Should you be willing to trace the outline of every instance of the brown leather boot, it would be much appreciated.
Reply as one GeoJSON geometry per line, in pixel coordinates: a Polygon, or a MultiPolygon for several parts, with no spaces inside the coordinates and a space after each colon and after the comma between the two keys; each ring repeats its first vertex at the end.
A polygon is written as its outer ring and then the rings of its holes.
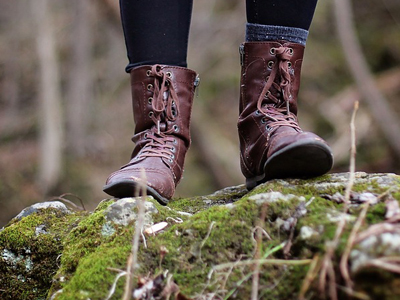
{"type": "Polygon", "coordinates": [[[176,187],[182,176],[185,155],[191,143],[189,128],[192,104],[195,89],[200,81],[195,71],[180,67],[160,65],[140,66],[130,71],[131,79],[132,99],[135,124],[135,134],[132,139],[136,144],[130,162],[109,176],[103,189],[108,194],[118,198],[127,197],[132,197],[137,193],[138,184],[142,179],[141,170],[145,170],[147,193],[153,196],[162,204],[166,204],[173,195],[176,187]]]}
{"type": "Polygon", "coordinates": [[[324,174],[330,170],[333,164],[333,156],[331,150],[324,140],[312,133],[302,131],[297,120],[297,98],[300,82],[300,74],[304,50],[304,46],[297,44],[284,41],[280,42],[248,42],[241,45],[240,49],[242,70],[240,104],[240,113],[238,123],[242,172],[246,178],[246,185],[249,190],[259,184],[271,179],[280,178],[306,178],[318,176],[324,174]]]}

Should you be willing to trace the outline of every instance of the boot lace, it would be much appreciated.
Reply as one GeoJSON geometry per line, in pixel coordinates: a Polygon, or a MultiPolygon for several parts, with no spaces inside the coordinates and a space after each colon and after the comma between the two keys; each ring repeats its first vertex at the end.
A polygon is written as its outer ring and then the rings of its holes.
{"type": "Polygon", "coordinates": [[[154,77],[154,84],[148,86],[153,92],[153,97],[149,99],[151,100],[152,110],[149,115],[155,124],[150,130],[143,135],[145,139],[149,140],[136,157],[136,160],[142,159],[148,157],[156,157],[165,158],[172,163],[174,158],[175,146],[178,140],[169,134],[180,131],[178,125],[173,125],[172,128],[167,129],[167,121],[175,121],[179,113],[178,98],[172,82],[172,72],[165,72],[160,65],[155,65],[147,72],[147,76],[154,77]]]}
{"type": "Polygon", "coordinates": [[[263,124],[268,120],[273,122],[268,122],[267,128],[271,133],[281,126],[289,126],[293,128],[297,131],[302,131],[297,122],[297,118],[289,109],[290,101],[293,97],[291,93],[291,79],[290,72],[293,71],[290,60],[293,53],[293,49],[285,46],[281,46],[277,48],[271,48],[271,54],[274,54],[277,58],[276,63],[272,61],[268,62],[268,67],[272,69],[270,74],[257,102],[257,109],[265,116],[262,120],[263,124]],[[271,92],[272,89],[278,91],[275,94],[271,92]],[[276,80],[278,75],[280,79],[276,80]]]}

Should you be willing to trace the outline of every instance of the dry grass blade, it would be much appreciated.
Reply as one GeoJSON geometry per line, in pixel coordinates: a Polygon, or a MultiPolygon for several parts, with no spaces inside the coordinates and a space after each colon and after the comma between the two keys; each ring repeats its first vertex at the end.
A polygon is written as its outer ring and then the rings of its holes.
{"type": "Polygon", "coordinates": [[[400,265],[394,263],[388,262],[382,259],[373,259],[369,261],[368,260],[367,266],[371,266],[383,269],[387,271],[400,274],[400,265]]]}
{"type": "Polygon", "coordinates": [[[111,287],[108,295],[106,299],[104,300],[108,300],[111,299],[111,298],[115,292],[116,286],[118,281],[121,277],[126,275],[128,273],[124,271],[117,274],[117,275],[111,287]]]}
{"type": "MultiPolygon", "coordinates": [[[[359,102],[357,101],[355,102],[350,124],[351,137],[350,164],[350,170],[349,181],[345,193],[345,212],[347,212],[348,206],[350,199],[350,194],[354,184],[355,174],[356,147],[356,136],[355,119],[359,106],[359,102]]],[[[341,273],[345,281],[347,289],[352,289],[353,284],[350,278],[348,267],[348,258],[357,233],[366,214],[369,204],[368,202],[359,217],[355,226],[354,226],[350,236],[347,242],[347,245],[341,259],[340,266],[341,273]]]]}
{"type": "Polygon", "coordinates": [[[260,259],[258,260],[247,260],[238,262],[221,264],[213,267],[214,271],[220,271],[231,267],[232,266],[250,266],[256,264],[256,263],[262,265],[266,264],[275,265],[306,265],[311,263],[313,261],[310,259],[296,260],[274,259],[260,259]]]}
{"type": "MultiPolygon", "coordinates": [[[[350,162],[350,171],[348,184],[346,188],[345,195],[345,206],[349,205],[351,191],[354,184],[355,174],[355,168],[356,146],[355,119],[357,111],[359,107],[359,103],[357,100],[354,104],[354,107],[352,115],[350,124],[351,138],[350,162]]],[[[346,206],[346,211],[344,212],[347,212],[347,208],[346,206]]]]}
{"type": "Polygon", "coordinates": [[[351,296],[351,299],[367,300],[371,300],[371,298],[367,295],[361,292],[357,292],[351,289],[349,289],[345,287],[337,285],[337,288],[341,290],[350,296],[351,296]]]}
{"type": "Polygon", "coordinates": [[[320,259],[318,254],[316,254],[313,259],[310,265],[309,269],[305,278],[302,285],[299,295],[299,300],[305,300],[305,295],[316,276],[320,267],[320,259]]]}
{"type": "Polygon", "coordinates": [[[139,187],[136,191],[136,201],[138,210],[138,214],[135,227],[135,231],[134,236],[132,242],[132,247],[131,252],[128,258],[127,267],[127,273],[125,286],[124,291],[123,300],[127,300],[131,299],[132,295],[133,283],[133,275],[137,262],[137,255],[139,247],[139,239],[142,234],[142,230],[144,222],[144,218],[145,210],[144,202],[147,194],[146,183],[147,181],[145,172],[142,168],[141,180],[137,183],[139,187]],[[141,191],[142,197],[139,197],[140,193],[140,189],[141,191]]]}
{"type": "Polygon", "coordinates": [[[53,197],[49,199],[49,201],[58,200],[65,202],[72,206],[73,208],[78,210],[82,210],[86,211],[86,209],[84,205],[83,200],[79,197],[71,193],[65,193],[57,197],[53,197]],[[77,206],[76,204],[69,200],[64,197],[66,196],[70,196],[74,197],[80,201],[81,205],[81,207],[77,206]]]}
{"type": "Polygon", "coordinates": [[[342,256],[340,263],[340,270],[343,277],[345,281],[347,289],[351,290],[353,286],[353,283],[350,278],[348,267],[348,261],[350,254],[352,248],[355,242],[357,234],[365,218],[370,204],[368,202],[364,204],[364,207],[359,216],[354,226],[348,239],[347,244],[342,256]]]}
{"type": "MultiPolygon", "coordinates": [[[[261,214],[260,218],[258,222],[259,223],[256,230],[256,248],[255,255],[254,257],[256,261],[258,261],[261,255],[262,249],[262,236],[263,232],[264,222],[266,216],[268,205],[266,202],[262,207],[261,214]]],[[[257,263],[254,266],[253,276],[252,287],[252,292],[251,299],[254,300],[258,300],[259,280],[260,265],[261,264],[257,263]]],[[[269,237],[268,233],[267,236],[269,237]]]]}
{"type": "Polygon", "coordinates": [[[199,251],[199,260],[202,261],[201,255],[201,251],[206,242],[210,235],[213,228],[213,226],[217,223],[214,221],[212,221],[210,225],[207,233],[206,236],[201,243],[199,251]]]}
{"type": "MultiPolygon", "coordinates": [[[[327,245],[327,250],[324,257],[321,269],[319,284],[319,289],[321,293],[325,293],[326,281],[326,276],[328,276],[329,288],[329,295],[331,299],[335,300],[337,299],[336,286],[336,278],[332,261],[334,253],[338,245],[346,225],[346,219],[343,217],[340,221],[336,230],[335,237],[333,241],[327,245]]],[[[346,214],[348,210],[348,206],[350,202],[350,196],[354,184],[355,174],[356,139],[355,130],[355,118],[359,105],[358,100],[354,104],[354,109],[352,115],[350,124],[351,138],[351,150],[350,161],[349,180],[345,190],[344,205],[343,211],[346,214]]],[[[346,266],[343,266],[341,270],[348,288],[350,288],[351,284],[349,273],[347,269],[347,257],[346,260],[346,266]]]]}

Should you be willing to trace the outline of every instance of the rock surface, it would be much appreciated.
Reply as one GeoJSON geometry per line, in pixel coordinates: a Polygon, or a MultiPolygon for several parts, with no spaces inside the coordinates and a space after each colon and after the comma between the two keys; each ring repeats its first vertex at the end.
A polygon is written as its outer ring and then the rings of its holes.
{"type": "Polygon", "coordinates": [[[400,299],[400,177],[393,174],[369,174],[358,172],[348,205],[344,196],[349,174],[332,174],[309,180],[274,180],[261,185],[249,192],[242,186],[226,188],[211,195],[174,200],[166,207],[160,205],[150,197],[144,200],[131,198],[102,200],[94,212],[75,211],[59,202],[37,204],[24,210],[0,231],[0,299],[122,299],[124,288],[128,258],[131,252],[139,203],[144,203],[143,225],[141,229],[137,263],[134,272],[134,299],[220,299],[249,299],[256,289],[259,299],[326,299],[342,299],[349,295],[355,299],[400,299]],[[252,284],[257,277],[258,283],[252,284]]]}

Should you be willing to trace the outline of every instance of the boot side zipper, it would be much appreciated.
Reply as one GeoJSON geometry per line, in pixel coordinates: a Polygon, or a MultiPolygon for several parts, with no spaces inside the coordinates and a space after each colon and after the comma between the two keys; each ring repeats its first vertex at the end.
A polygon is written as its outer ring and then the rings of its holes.
{"type": "Polygon", "coordinates": [[[194,86],[196,93],[196,97],[198,97],[198,87],[200,84],[200,78],[198,74],[197,74],[194,82],[194,86]]]}
{"type": "Polygon", "coordinates": [[[241,44],[239,47],[240,61],[240,65],[243,66],[244,62],[244,52],[245,54],[244,48],[244,44],[241,44]]]}

